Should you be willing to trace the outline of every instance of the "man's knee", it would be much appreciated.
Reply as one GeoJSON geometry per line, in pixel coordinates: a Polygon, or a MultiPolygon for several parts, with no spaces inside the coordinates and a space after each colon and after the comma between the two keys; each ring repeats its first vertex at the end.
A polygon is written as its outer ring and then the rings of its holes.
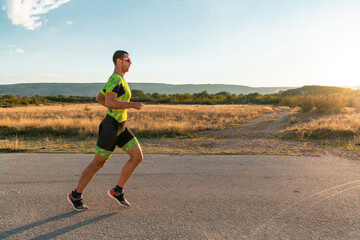
{"type": "Polygon", "coordinates": [[[99,155],[100,156],[95,156],[95,157],[92,164],[95,169],[98,170],[102,168],[105,164],[108,159],[108,158],[103,157],[99,155]]]}
{"type": "Polygon", "coordinates": [[[130,155],[130,159],[138,164],[143,160],[143,155],[141,149],[137,144],[136,146],[129,150],[128,153],[130,155]]]}
{"type": "Polygon", "coordinates": [[[130,160],[137,163],[138,164],[143,160],[143,156],[141,148],[139,144],[136,145],[128,150],[129,151],[125,151],[130,155],[130,160]]]}
{"type": "Polygon", "coordinates": [[[100,169],[104,166],[106,161],[100,161],[102,162],[99,161],[95,163],[95,167],[96,169],[100,169]]]}
{"type": "Polygon", "coordinates": [[[143,160],[143,156],[142,152],[140,152],[131,156],[131,159],[134,161],[138,164],[143,160]]]}

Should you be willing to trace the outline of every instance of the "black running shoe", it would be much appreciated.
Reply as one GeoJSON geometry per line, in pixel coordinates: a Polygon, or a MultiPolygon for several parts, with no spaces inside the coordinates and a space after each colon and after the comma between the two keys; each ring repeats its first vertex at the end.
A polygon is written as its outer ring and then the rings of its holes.
{"type": "Polygon", "coordinates": [[[82,199],[82,195],[80,198],[76,198],[72,196],[72,193],[68,193],[67,195],[67,199],[70,203],[74,209],[75,210],[81,212],[87,210],[88,208],[87,206],[83,204],[82,199]]]}
{"type": "Polygon", "coordinates": [[[119,193],[115,191],[113,190],[115,189],[110,189],[112,190],[108,190],[108,196],[113,199],[120,205],[124,207],[129,207],[130,205],[130,204],[124,197],[124,191],[123,191],[120,193],[119,193]]]}

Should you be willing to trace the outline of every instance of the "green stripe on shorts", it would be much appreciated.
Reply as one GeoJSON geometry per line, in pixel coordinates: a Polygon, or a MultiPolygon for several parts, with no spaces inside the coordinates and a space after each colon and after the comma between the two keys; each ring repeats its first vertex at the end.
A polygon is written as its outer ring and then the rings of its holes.
{"type": "Polygon", "coordinates": [[[97,146],[96,145],[95,152],[96,153],[106,158],[110,158],[111,154],[112,156],[112,151],[109,151],[101,148],[97,146]]]}
{"type": "Polygon", "coordinates": [[[139,143],[136,137],[135,137],[132,139],[121,148],[123,151],[126,151],[130,149],[138,144],[139,144],[139,143]]]}

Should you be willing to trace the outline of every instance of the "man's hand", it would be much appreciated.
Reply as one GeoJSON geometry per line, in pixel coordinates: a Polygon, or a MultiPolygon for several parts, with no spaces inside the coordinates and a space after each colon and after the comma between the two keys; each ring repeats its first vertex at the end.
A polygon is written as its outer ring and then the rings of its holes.
{"type": "Polygon", "coordinates": [[[134,102],[134,108],[138,110],[141,110],[144,105],[143,103],[139,102],[134,102]]]}

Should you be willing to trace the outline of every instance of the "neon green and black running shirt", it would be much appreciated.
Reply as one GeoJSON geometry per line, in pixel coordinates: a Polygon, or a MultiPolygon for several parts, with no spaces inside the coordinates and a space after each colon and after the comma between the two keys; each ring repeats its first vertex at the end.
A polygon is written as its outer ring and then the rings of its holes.
{"type": "MultiPolygon", "coordinates": [[[[104,95],[109,92],[118,94],[117,95],[117,100],[123,102],[129,102],[131,97],[131,91],[126,81],[120,76],[114,73],[109,78],[107,82],[104,87],[99,91],[104,95]]],[[[107,115],[109,115],[116,119],[119,123],[124,122],[127,118],[127,109],[116,109],[108,108],[107,111],[107,115]]]]}

